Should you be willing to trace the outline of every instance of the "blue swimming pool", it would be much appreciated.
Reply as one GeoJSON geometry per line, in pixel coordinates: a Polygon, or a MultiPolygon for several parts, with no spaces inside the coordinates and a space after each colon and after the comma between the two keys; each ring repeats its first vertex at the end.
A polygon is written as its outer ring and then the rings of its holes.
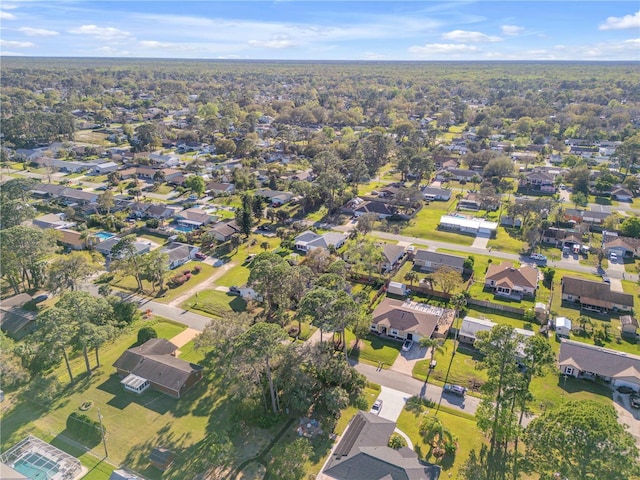
{"type": "Polygon", "coordinates": [[[25,476],[31,480],[50,480],[59,470],[59,465],[43,456],[37,453],[29,453],[15,462],[12,468],[25,476]]]}
{"type": "Polygon", "coordinates": [[[185,225],[177,225],[173,226],[173,228],[174,230],[185,233],[190,232],[194,230],[194,228],[193,226],[185,225]]]}
{"type": "Polygon", "coordinates": [[[115,236],[114,234],[108,232],[102,231],[97,233],[94,235],[102,241],[106,240],[115,236]]]}

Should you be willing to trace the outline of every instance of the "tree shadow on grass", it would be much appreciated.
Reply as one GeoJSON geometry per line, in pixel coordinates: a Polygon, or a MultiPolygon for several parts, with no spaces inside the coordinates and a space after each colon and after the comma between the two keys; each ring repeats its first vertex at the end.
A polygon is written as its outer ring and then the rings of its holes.
{"type": "Polygon", "coordinates": [[[126,391],[120,383],[121,379],[117,374],[113,374],[104,382],[96,387],[100,390],[104,391],[113,395],[113,398],[106,404],[118,409],[123,410],[133,403],[149,409],[161,415],[165,414],[175,406],[176,400],[161,393],[150,389],[139,395],[132,392],[126,391]]]}
{"type": "Polygon", "coordinates": [[[571,376],[566,376],[559,374],[558,377],[558,381],[557,385],[567,393],[588,392],[606,397],[611,399],[613,394],[612,390],[606,386],[591,380],[581,379],[577,379],[571,376]]]}

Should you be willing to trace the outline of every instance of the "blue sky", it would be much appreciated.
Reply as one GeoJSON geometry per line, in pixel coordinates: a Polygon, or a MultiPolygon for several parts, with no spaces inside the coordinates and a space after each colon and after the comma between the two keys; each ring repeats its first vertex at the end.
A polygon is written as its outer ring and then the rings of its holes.
{"type": "Polygon", "coordinates": [[[640,3],[636,1],[451,1],[447,2],[431,1],[252,1],[146,1],[2,0],[0,7],[0,51],[1,55],[240,59],[373,60],[640,60],[640,3]]]}

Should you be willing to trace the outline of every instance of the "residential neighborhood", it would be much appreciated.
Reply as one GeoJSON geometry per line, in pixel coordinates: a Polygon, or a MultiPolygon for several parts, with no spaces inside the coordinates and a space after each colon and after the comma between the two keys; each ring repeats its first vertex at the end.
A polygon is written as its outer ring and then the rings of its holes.
{"type": "Polygon", "coordinates": [[[464,79],[466,65],[415,65],[327,63],[321,67],[303,63],[116,61],[111,67],[81,59],[48,62],[10,57],[2,68],[3,101],[0,174],[2,391],[1,478],[31,478],[43,464],[48,475],[67,471],[86,479],[282,479],[609,478],[594,466],[583,475],[576,465],[557,460],[551,472],[541,460],[550,440],[531,442],[567,408],[596,409],[628,459],[615,478],[638,478],[640,435],[640,343],[638,312],[640,257],[640,104],[635,65],[592,65],[594,83],[582,82],[578,65],[493,65],[474,81],[464,79]],[[491,477],[468,476],[482,469],[491,477]]]}

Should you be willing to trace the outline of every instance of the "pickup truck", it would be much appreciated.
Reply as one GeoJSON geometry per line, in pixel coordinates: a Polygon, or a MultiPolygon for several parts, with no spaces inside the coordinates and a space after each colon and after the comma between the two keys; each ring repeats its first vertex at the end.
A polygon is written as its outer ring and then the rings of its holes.
{"type": "Polygon", "coordinates": [[[461,397],[465,397],[464,396],[466,392],[466,388],[459,385],[447,384],[445,384],[443,388],[443,393],[448,394],[450,394],[461,397]]]}

